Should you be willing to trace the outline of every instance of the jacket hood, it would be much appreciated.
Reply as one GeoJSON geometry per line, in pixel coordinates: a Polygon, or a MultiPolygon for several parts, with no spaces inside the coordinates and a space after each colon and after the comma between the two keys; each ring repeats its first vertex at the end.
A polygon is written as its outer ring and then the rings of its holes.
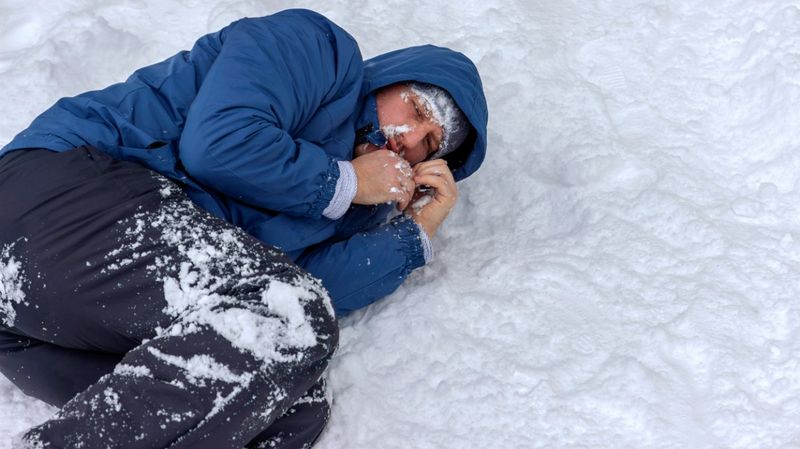
{"type": "Polygon", "coordinates": [[[445,157],[457,181],[465,178],[473,173],[479,168],[485,157],[487,136],[488,109],[481,80],[477,69],[470,59],[461,53],[446,48],[428,45],[400,49],[380,55],[365,61],[362,96],[368,95],[385,86],[404,81],[417,81],[436,85],[448,91],[469,121],[473,128],[466,140],[459,148],[445,157]]]}

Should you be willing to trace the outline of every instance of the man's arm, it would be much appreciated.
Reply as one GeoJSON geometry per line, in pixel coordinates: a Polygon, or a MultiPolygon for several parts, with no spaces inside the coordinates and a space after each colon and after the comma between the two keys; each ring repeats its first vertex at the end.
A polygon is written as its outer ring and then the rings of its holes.
{"type": "Polygon", "coordinates": [[[329,292],[338,316],[366,306],[396,290],[412,271],[426,263],[424,241],[418,225],[409,216],[398,216],[389,222],[370,231],[358,233],[343,241],[320,245],[302,255],[297,261],[299,265],[321,280],[329,292]]]}
{"type": "Polygon", "coordinates": [[[454,206],[458,197],[458,188],[446,161],[440,159],[417,164],[414,168],[414,181],[431,189],[425,204],[412,204],[406,209],[406,213],[371,231],[355,234],[346,240],[331,244],[324,244],[305,254],[298,260],[298,264],[314,275],[320,278],[330,294],[339,315],[364,307],[396,290],[412,271],[430,261],[433,252],[430,238],[435,234],[454,206]]]}
{"type": "Polygon", "coordinates": [[[205,185],[247,204],[293,215],[319,218],[332,201],[339,172],[338,159],[346,159],[352,150],[336,134],[352,133],[352,123],[345,122],[356,106],[362,81],[362,59],[355,41],[341,29],[318,14],[302,10],[291,10],[266,17],[238,21],[226,32],[223,45],[189,110],[179,147],[181,161],[189,174],[205,185]],[[295,132],[313,125],[336,130],[333,135],[320,143],[293,138],[295,132]],[[308,123],[312,119],[321,123],[308,123]]]}

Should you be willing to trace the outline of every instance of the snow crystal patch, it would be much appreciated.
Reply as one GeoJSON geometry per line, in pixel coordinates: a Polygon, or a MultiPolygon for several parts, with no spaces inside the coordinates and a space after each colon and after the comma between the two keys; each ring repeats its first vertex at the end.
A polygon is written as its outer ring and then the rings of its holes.
{"type": "Polygon", "coordinates": [[[188,381],[193,384],[202,387],[206,387],[206,380],[220,381],[234,386],[228,394],[217,392],[212,409],[198,426],[218,413],[234,398],[248,387],[254,376],[252,373],[235,374],[226,366],[216,361],[212,356],[206,354],[196,355],[188,358],[166,354],[152,347],[147,347],[148,351],[156,357],[167,363],[182,369],[188,381]]]}
{"type": "Polygon", "coordinates": [[[218,362],[210,355],[205,354],[195,355],[187,359],[182,357],[166,354],[153,347],[148,347],[147,350],[154,356],[171,365],[181,368],[184,372],[187,379],[193,384],[200,386],[205,386],[204,378],[212,380],[245,385],[249,385],[253,375],[250,373],[244,373],[240,375],[235,374],[226,366],[218,362]]]}
{"type": "Polygon", "coordinates": [[[167,330],[172,335],[186,335],[197,330],[199,326],[209,326],[237,347],[248,351],[266,363],[293,360],[303,355],[285,356],[280,352],[280,348],[304,348],[312,346],[316,343],[316,335],[302,310],[302,306],[295,300],[302,316],[298,316],[297,311],[283,302],[275,302],[287,316],[267,316],[239,307],[221,308],[216,306],[232,300],[232,298],[207,292],[202,289],[185,285],[181,286],[181,280],[165,279],[165,296],[169,304],[167,310],[176,315],[183,315],[182,321],[189,325],[178,323],[167,330]]]}
{"type": "Polygon", "coordinates": [[[0,252],[0,316],[3,324],[9,327],[13,327],[16,319],[16,312],[14,309],[14,304],[28,304],[25,300],[26,296],[23,290],[25,279],[22,270],[22,264],[11,254],[14,244],[6,244],[0,252]]]}
{"type": "Polygon", "coordinates": [[[145,366],[136,366],[125,364],[117,364],[114,370],[114,373],[119,375],[139,377],[152,377],[152,372],[145,366]]]}
{"type": "Polygon", "coordinates": [[[266,363],[294,361],[302,359],[303,354],[289,355],[282,354],[281,349],[293,349],[310,347],[316,343],[316,335],[307,323],[295,327],[287,326],[286,322],[277,317],[264,316],[242,308],[231,308],[215,311],[201,309],[189,314],[187,318],[199,324],[208,325],[223,337],[232,342],[238,347],[248,351],[266,363]]]}
{"type": "MultiPolygon", "coordinates": [[[[162,280],[165,300],[164,313],[178,319],[166,329],[156,328],[156,335],[184,336],[196,332],[202,327],[211,328],[238,348],[249,352],[266,364],[278,361],[298,360],[303,357],[302,350],[317,345],[317,336],[303,308],[308,302],[322,300],[329,315],[334,317],[334,309],[320,281],[300,275],[284,282],[274,278],[265,269],[285,272],[281,264],[291,267],[288,262],[273,262],[272,266],[265,267],[261,254],[256,255],[251,251],[261,251],[247,246],[244,233],[231,228],[219,229],[214,222],[205,220],[205,216],[178,190],[170,190],[172,196],[156,212],[142,212],[133,217],[129,226],[124,232],[125,239],[124,248],[133,249],[143,245],[146,238],[158,240],[147,242],[147,246],[166,245],[178,249],[179,257],[160,256],[146,269],[162,280]],[[231,291],[243,286],[242,291],[252,290],[253,286],[265,288],[259,296],[257,290],[248,301],[231,291]]],[[[162,180],[165,185],[171,182],[162,180]]]]}
{"type": "Polygon", "coordinates": [[[196,288],[196,283],[198,279],[197,273],[189,269],[189,263],[183,263],[181,269],[180,274],[178,278],[165,278],[163,282],[164,288],[164,294],[167,301],[167,307],[163,310],[170,315],[176,316],[191,308],[221,303],[222,299],[219,295],[211,293],[201,288],[196,288]]]}
{"type": "Polygon", "coordinates": [[[306,289],[278,281],[270,283],[267,289],[262,295],[262,301],[269,306],[273,312],[286,318],[291,328],[297,328],[308,326],[308,322],[301,301],[312,300],[314,297],[306,289]]]}
{"type": "Polygon", "coordinates": [[[197,414],[192,411],[188,411],[180,413],[167,411],[160,409],[156,411],[156,416],[162,416],[166,417],[167,421],[180,422],[188,418],[192,418],[197,414]]]}
{"type": "Polygon", "coordinates": [[[413,131],[414,127],[407,124],[403,124],[399,125],[385,125],[380,129],[387,138],[391,138],[413,131]]]}
{"type": "Polygon", "coordinates": [[[175,193],[176,186],[170,182],[166,180],[163,176],[152,171],[152,175],[161,185],[159,192],[162,198],[168,198],[175,193]]]}
{"type": "Polygon", "coordinates": [[[322,380],[323,384],[322,388],[316,389],[315,388],[311,394],[306,394],[294,402],[293,407],[303,404],[310,404],[327,402],[331,402],[332,398],[326,384],[326,380],[322,380]]]}
{"type": "Polygon", "coordinates": [[[112,409],[117,412],[121,410],[121,405],[119,402],[119,395],[110,387],[105,389],[103,393],[105,398],[104,400],[107,405],[112,409]]]}

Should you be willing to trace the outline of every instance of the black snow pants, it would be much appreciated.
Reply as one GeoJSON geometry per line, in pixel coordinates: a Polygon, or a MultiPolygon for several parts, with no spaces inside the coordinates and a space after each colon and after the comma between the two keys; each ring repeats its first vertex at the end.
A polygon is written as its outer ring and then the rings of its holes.
{"type": "Polygon", "coordinates": [[[310,448],[327,421],[329,413],[322,375],[337,344],[338,328],[330,301],[321,284],[278,251],[267,246],[232,225],[196,207],[176,184],[138,164],[116,160],[95,149],[84,147],[61,153],[44,150],[17,150],[0,159],[0,372],[26,393],[61,408],[53,418],[20,435],[22,447],[63,448],[310,448]]]}

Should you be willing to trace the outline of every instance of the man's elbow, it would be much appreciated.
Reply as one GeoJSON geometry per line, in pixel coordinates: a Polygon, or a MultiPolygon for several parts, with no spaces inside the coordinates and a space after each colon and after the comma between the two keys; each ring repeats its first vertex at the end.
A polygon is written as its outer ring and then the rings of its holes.
{"type": "Polygon", "coordinates": [[[185,130],[180,140],[178,149],[179,155],[179,159],[185,171],[193,178],[205,184],[211,182],[216,176],[213,159],[213,149],[208,140],[195,132],[187,132],[185,130]]]}

